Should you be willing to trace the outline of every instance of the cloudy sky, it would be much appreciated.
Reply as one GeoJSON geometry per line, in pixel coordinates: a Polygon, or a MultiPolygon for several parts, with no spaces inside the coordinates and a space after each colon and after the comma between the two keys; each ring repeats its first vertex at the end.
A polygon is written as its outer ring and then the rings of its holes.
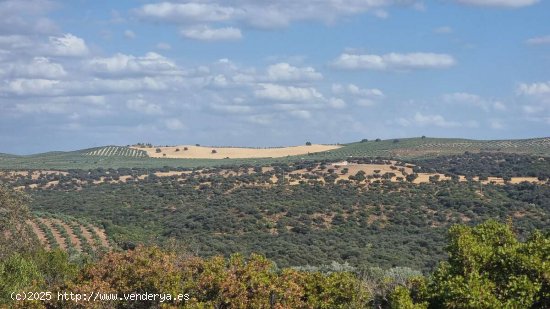
{"type": "Polygon", "coordinates": [[[161,2],[135,0],[100,1],[0,0],[0,152],[25,154],[53,150],[67,150],[111,144],[125,145],[134,143],[266,146],[303,144],[306,140],[316,143],[350,142],[364,138],[394,138],[415,136],[460,137],[484,139],[541,137],[550,135],[550,2],[543,0],[443,0],[426,2],[411,0],[212,0],[161,2]]]}

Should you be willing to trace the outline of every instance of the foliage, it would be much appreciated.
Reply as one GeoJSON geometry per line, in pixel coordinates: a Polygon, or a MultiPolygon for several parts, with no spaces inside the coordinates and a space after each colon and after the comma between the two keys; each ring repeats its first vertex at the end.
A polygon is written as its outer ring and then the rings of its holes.
{"type": "MultiPolygon", "coordinates": [[[[279,158],[227,159],[222,161],[214,159],[185,159],[155,158],[147,157],[145,151],[116,146],[107,146],[70,152],[55,152],[39,154],[28,156],[0,155],[0,169],[59,169],[63,170],[76,169],[117,168],[161,168],[167,166],[174,168],[184,167],[188,168],[201,167],[237,166],[245,164],[250,165],[264,165],[302,161],[303,155],[279,158]],[[89,155],[107,151],[109,151],[109,156],[89,155]]],[[[360,142],[345,144],[342,148],[318,153],[312,153],[307,160],[342,160],[352,157],[379,157],[404,159],[432,157],[446,154],[451,155],[460,155],[467,151],[472,153],[483,151],[487,152],[518,153],[547,156],[550,152],[550,140],[547,138],[516,140],[479,141],[475,140],[434,138],[407,138],[395,143],[391,140],[375,139],[376,143],[360,142]]]]}
{"type": "Polygon", "coordinates": [[[433,275],[433,298],[434,302],[449,308],[550,308],[550,242],[550,238],[536,231],[524,242],[520,242],[515,236],[511,225],[502,225],[492,219],[476,227],[455,226],[450,229],[449,233],[450,243],[447,249],[449,256],[448,262],[442,264],[433,275]]]}
{"type": "Polygon", "coordinates": [[[469,177],[481,176],[482,177],[493,176],[508,179],[511,177],[539,177],[540,180],[545,180],[550,178],[550,157],[527,155],[504,153],[489,153],[485,152],[477,153],[471,153],[467,152],[463,154],[448,156],[442,156],[415,161],[421,169],[416,169],[417,171],[430,172],[430,171],[453,175],[463,175],[469,177]]]}

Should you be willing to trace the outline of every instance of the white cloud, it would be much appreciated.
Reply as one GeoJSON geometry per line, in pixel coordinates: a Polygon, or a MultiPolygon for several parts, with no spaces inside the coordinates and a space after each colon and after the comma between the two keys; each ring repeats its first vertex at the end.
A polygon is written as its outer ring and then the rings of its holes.
{"type": "Polygon", "coordinates": [[[413,119],[415,123],[421,126],[431,125],[441,127],[456,127],[461,125],[458,122],[450,121],[445,120],[443,116],[439,115],[424,115],[418,112],[417,112],[414,117],[413,119]]]}
{"type": "Polygon", "coordinates": [[[494,103],[493,101],[493,107],[495,110],[502,111],[506,111],[507,109],[506,105],[503,103],[499,101],[495,101],[494,103]]]}
{"type": "Polygon", "coordinates": [[[65,103],[54,102],[56,103],[17,103],[15,106],[15,110],[22,113],[41,113],[58,114],[62,114],[67,113],[68,109],[68,105],[65,103]]]}
{"type": "Polygon", "coordinates": [[[346,103],[343,99],[337,98],[330,98],[328,101],[329,108],[330,107],[339,109],[344,108],[348,105],[346,103]]]}
{"type": "Polygon", "coordinates": [[[135,39],[137,37],[135,33],[131,30],[125,30],[124,32],[124,36],[129,39],[135,39]]]}
{"type": "Polygon", "coordinates": [[[432,69],[447,68],[455,65],[456,61],[451,55],[431,53],[405,53],[407,54],[391,53],[382,55],[366,54],[351,54],[345,53],[341,55],[332,63],[334,67],[341,69],[352,70],[400,70],[423,69],[432,69]]]}
{"type": "Polygon", "coordinates": [[[165,127],[171,130],[180,130],[184,128],[185,127],[183,123],[178,119],[174,118],[169,118],[171,119],[167,119],[164,121],[165,127]]]}
{"type": "Polygon", "coordinates": [[[150,52],[143,56],[139,57],[118,53],[111,57],[103,58],[94,58],[88,61],[87,62],[87,66],[91,71],[100,75],[126,76],[139,75],[159,74],[172,75],[181,73],[175,63],[171,60],[159,54],[152,52],[150,52]]]}
{"type": "Polygon", "coordinates": [[[316,72],[314,68],[310,67],[296,67],[284,62],[276,64],[270,65],[267,69],[267,75],[270,80],[275,81],[292,81],[315,80],[319,80],[323,78],[322,73],[316,72]]]}
{"type": "Polygon", "coordinates": [[[197,27],[192,27],[181,30],[181,35],[187,38],[205,41],[229,41],[238,40],[242,38],[242,34],[240,29],[232,27],[216,28],[211,28],[207,26],[199,26],[197,27]]]}
{"type": "Polygon", "coordinates": [[[0,67],[0,75],[8,74],[12,77],[21,78],[34,78],[53,79],[57,79],[67,75],[67,73],[61,64],[51,62],[48,58],[42,57],[35,57],[28,63],[15,63],[6,65],[6,71],[2,74],[3,69],[0,67]]]}
{"type": "Polygon", "coordinates": [[[4,36],[0,36],[0,47],[3,47],[11,50],[15,49],[28,48],[33,45],[33,41],[28,36],[18,35],[2,35],[4,36]]]}
{"type": "Polygon", "coordinates": [[[535,4],[539,2],[539,0],[454,0],[457,2],[463,4],[478,6],[493,7],[516,8],[528,6],[535,4]]]}
{"type": "Polygon", "coordinates": [[[159,42],[156,46],[157,49],[164,50],[169,50],[171,49],[171,45],[167,43],[161,42],[159,42]]]}
{"type": "Polygon", "coordinates": [[[310,119],[311,117],[311,112],[306,110],[293,110],[288,113],[294,117],[302,119],[310,119]]]}
{"type": "Polygon", "coordinates": [[[180,3],[160,2],[162,3],[147,4],[136,10],[137,14],[142,17],[159,21],[167,21],[177,23],[202,22],[217,22],[230,20],[235,18],[244,13],[243,11],[229,6],[225,6],[214,3],[195,3],[191,2],[187,3],[180,3]]]}
{"type": "Polygon", "coordinates": [[[0,92],[4,95],[11,95],[24,97],[33,96],[47,97],[68,96],[85,96],[101,94],[130,93],[136,92],[168,90],[171,84],[181,84],[182,81],[178,79],[172,79],[144,77],[142,78],[114,79],[96,79],[66,80],[30,79],[19,78],[7,81],[0,85],[0,92]]]}
{"type": "Polygon", "coordinates": [[[323,99],[322,94],[318,92],[315,88],[311,87],[304,88],[304,87],[285,86],[274,84],[268,83],[263,84],[259,84],[260,88],[254,92],[257,98],[273,100],[278,101],[285,101],[308,102],[323,99]]]}
{"type": "Polygon", "coordinates": [[[45,52],[52,55],[59,56],[67,56],[78,57],[88,55],[89,51],[84,39],[80,38],[69,33],[62,36],[49,36],[49,44],[45,48],[45,52]]]}
{"type": "Polygon", "coordinates": [[[547,82],[525,83],[520,84],[517,88],[517,92],[521,97],[523,105],[521,108],[523,112],[528,115],[528,120],[533,121],[539,121],[548,122],[550,111],[550,81],[547,82]]]}
{"type": "Polygon", "coordinates": [[[424,127],[422,126],[433,126],[446,128],[459,127],[462,125],[454,121],[450,121],[446,120],[443,116],[435,114],[429,115],[431,114],[423,114],[417,111],[414,116],[410,119],[400,118],[396,122],[402,126],[408,126],[412,125],[424,127]]]}
{"type": "Polygon", "coordinates": [[[9,93],[17,95],[44,95],[50,92],[59,84],[59,80],[39,79],[28,79],[18,78],[20,79],[15,79],[5,82],[3,87],[0,87],[0,90],[6,94],[9,93]]]}
{"type": "Polygon", "coordinates": [[[284,27],[295,21],[313,20],[331,23],[343,17],[370,12],[380,18],[386,18],[388,14],[383,8],[396,4],[403,4],[403,1],[389,0],[328,0],[306,1],[284,0],[277,1],[263,0],[246,1],[240,0],[234,0],[218,1],[214,0],[206,2],[189,2],[183,3],[165,2],[144,5],[134,11],[143,19],[181,24],[218,23],[224,22],[229,23],[242,23],[253,27],[270,29],[284,27]]]}
{"type": "Polygon", "coordinates": [[[486,111],[491,109],[499,111],[505,111],[507,108],[505,104],[497,100],[493,100],[485,99],[479,96],[479,95],[462,92],[452,93],[443,95],[443,101],[447,103],[455,104],[470,105],[478,107],[486,111]]]}
{"type": "Polygon", "coordinates": [[[376,102],[370,99],[358,99],[356,102],[356,103],[358,106],[367,107],[371,107],[377,104],[376,103],[376,102]]]}
{"type": "Polygon", "coordinates": [[[377,102],[385,97],[384,93],[380,90],[375,88],[369,89],[365,88],[361,88],[354,84],[349,84],[345,85],[339,84],[332,84],[332,93],[340,95],[347,95],[348,99],[352,99],[356,105],[363,107],[371,107],[377,104],[377,102]]]}
{"type": "Polygon", "coordinates": [[[550,81],[546,82],[541,82],[529,84],[523,83],[519,85],[518,90],[519,94],[531,96],[541,96],[550,95],[550,81]]]}
{"type": "Polygon", "coordinates": [[[453,32],[453,29],[451,27],[447,26],[440,26],[442,27],[438,27],[433,30],[435,34],[449,34],[453,32]]]}
{"type": "Polygon", "coordinates": [[[534,45],[550,44],[550,35],[545,36],[535,37],[534,37],[527,40],[526,41],[527,44],[534,45]]]}
{"type": "Polygon", "coordinates": [[[56,24],[51,20],[43,16],[55,6],[54,2],[47,0],[27,0],[23,1],[19,0],[4,0],[0,2],[0,33],[9,34],[46,34],[55,32],[57,28],[56,24]]]}
{"type": "Polygon", "coordinates": [[[209,106],[214,110],[220,112],[234,114],[244,114],[249,113],[253,111],[252,107],[245,105],[227,105],[216,104],[209,106]]]}
{"type": "Polygon", "coordinates": [[[273,115],[265,114],[261,114],[259,115],[252,115],[246,118],[247,121],[251,123],[263,125],[268,125],[272,123],[274,118],[273,115]]]}
{"type": "Polygon", "coordinates": [[[128,109],[141,113],[149,115],[156,115],[163,114],[163,111],[161,106],[157,104],[147,102],[143,97],[140,97],[136,98],[127,100],[126,105],[128,109]]]}
{"type": "Polygon", "coordinates": [[[384,95],[382,91],[376,88],[368,89],[363,89],[354,84],[343,85],[339,84],[334,84],[333,83],[332,88],[333,93],[340,94],[346,93],[351,94],[356,96],[373,97],[380,97],[378,98],[384,97],[384,95]]]}
{"type": "Polygon", "coordinates": [[[15,104],[14,108],[17,112],[24,113],[38,113],[61,114],[71,114],[70,118],[76,119],[80,118],[74,110],[81,109],[87,110],[88,115],[93,114],[97,115],[102,114],[106,114],[109,107],[105,101],[105,97],[101,96],[80,96],[78,97],[65,97],[43,98],[39,101],[31,100],[26,100],[20,103],[15,104]]]}

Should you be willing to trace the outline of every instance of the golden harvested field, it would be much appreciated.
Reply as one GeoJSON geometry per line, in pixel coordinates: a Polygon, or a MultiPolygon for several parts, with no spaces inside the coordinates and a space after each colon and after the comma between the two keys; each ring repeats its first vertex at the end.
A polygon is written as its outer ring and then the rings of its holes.
{"type": "Polygon", "coordinates": [[[130,147],[146,151],[149,157],[160,158],[178,158],[199,159],[250,158],[274,158],[299,155],[306,155],[309,153],[313,153],[326,151],[340,148],[342,146],[334,145],[326,145],[314,144],[310,146],[294,146],[275,148],[250,148],[228,147],[217,147],[197,146],[185,145],[165,147],[152,147],[148,148],[130,147]],[[160,149],[160,152],[157,152],[156,148],[160,149]]]}

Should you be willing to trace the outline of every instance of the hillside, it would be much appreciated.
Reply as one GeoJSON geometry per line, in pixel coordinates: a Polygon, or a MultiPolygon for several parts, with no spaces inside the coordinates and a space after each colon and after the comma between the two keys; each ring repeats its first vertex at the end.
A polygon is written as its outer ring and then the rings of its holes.
{"type": "Polygon", "coordinates": [[[107,237],[118,247],[131,247],[141,243],[162,243],[172,239],[183,242],[202,256],[221,254],[260,252],[282,266],[324,265],[335,261],[352,265],[406,266],[421,270],[430,270],[443,256],[443,231],[454,223],[475,224],[490,218],[513,221],[521,235],[550,226],[550,185],[550,161],[549,157],[487,152],[419,159],[413,162],[351,157],[343,162],[312,161],[255,166],[244,165],[224,168],[178,169],[165,168],[149,169],[134,168],[55,171],[5,171],[0,173],[0,181],[32,196],[31,211],[57,218],[75,218],[68,221],[87,221],[104,230],[107,237]]]}
{"type": "MultiPolygon", "coordinates": [[[[117,274],[108,267],[120,269],[111,257],[132,256],[148,251],[146,261],[154,260],[160,249],[179,253],[178,261],[215,263],[218,271],[224,272],[223,263],[233,270],[232,262],[245,266],[241,256],[249,256],[264,265],[272,265],[274,273],[288,283],[288,270],[299,271],[300,276],[313,276],[340,286],[333,276],[352,276],[362,281],[361,286],[372,284],[378,292],[394,276],[432,274],[442,261],[449,260],[447,231],[455,231],[459,223],[464,230],[476,225],[513,230],[520,240],[535,244],[541,253],[547,252],[539,237],[550,234],[550,157],[547,150],[548,139],[482,142],[460,140],[407,139],[403,140],[360,142],[312,155],[257,159],[180,159],[150,158],[145,150],[118,146],[109,146],[66,153],[54,152],[23,157],[2,157],[3,162],[34,165],[37,169],[0,169],[0,197],[12,201],[28,197],[29,215],[0,234],[0,240],[17,247],[16,241],[2,240],[1,236],[17,235],[17,226],[27,227],[27,242],[34,239],[33,250],[39,250],[38,256],[58,256],[82,265],[105,263],[93,271],[103,280],[117,274]],[[372,274],[383,278],[378,284],[368,280],[372,274]]],[[[7,211],[24,210],[20,201],[7,211]]],[[[537,261],[546,261],[546,256],[538,256],[537,261]]],[[[158,267],[166,267],[162,258],[158,267]]]]}
{"type": "MultiPolygon", "coordinates": [[[[399,159],[403,160],[435,157],[443,155],[462,154],[466,152],[498,152],[550,156],[550,138],[484,141],[460,139],[426,138],[408,138],[377,141],[369,141],[344,144],[340,147],[334,146],[325,146],[333,149],[320,152],[313,151],[299,155],[292,155],[276,158],[260,158],[261,154],[253,158],[241,158],[237,159],[222,155],[213,154],[217,159],[205,159],[204,157],[212,156],[212,149],[220,150],[222,148],[202,147],[208,150],[199,157],[185,159],[181,158],[166,158],[160,154],[158,158],[152,158],[145,150],[119,146],[109,146],[66,152],[53,152],[24,156],[4,155],[0,157],[0,169],[53,169],[57,170],[107,168],[149,168],[178,167],[189,168],[202,167],[252,165],[264,165],[274,163],[285,163],[303,160],[342,160],[352,157],[381,157],[389,159],[399,159]]],[[[306,151],[308,146],[302,146],[300,151],[306,151]]],[[[321,150],[315,146],[311,146],[313,150],[321,150]]],[[[169,154],[176,153],[175,148],[169,154]]],[[[184,152],[182,147],[179,152],[184,152]]]]}
{"type": "Polygon", "coordinates": [[[181,145],[177,146],[141,147],[130,147],[130,149],[135,150],[145,151],[149,157],[156,158],[195,159],[229,159],[276,158],[313,154],[341,148],[341,146],[331,145],[326,145],[312,144],[308,145],[283,147],[257,148],[229,147],[219,147],[213,146],[209,147],[201,146],[181,145]]]}

